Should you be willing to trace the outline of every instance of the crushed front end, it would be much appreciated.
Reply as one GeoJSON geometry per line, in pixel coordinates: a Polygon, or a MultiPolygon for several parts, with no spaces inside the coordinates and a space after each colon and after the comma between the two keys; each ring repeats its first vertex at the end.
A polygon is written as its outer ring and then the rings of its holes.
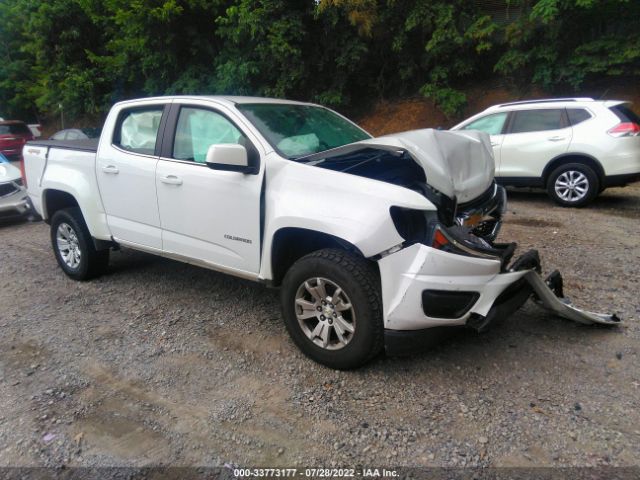
{"type": "Polygon", "coordinates": [[[437,212],[410,210],[392,207],[391,214],[396,228],[405,241],[400,248],[381,257],[378,261],[381,274],[386,346],[388,353],[399,353],[421,348],[439,338],[441,333],[448,333],[452,327],[467,327],[480,331],[485,330],[494,320],[508,317],[531,298],[538,304],[559,316],[581,323],[615,325],[621,321],[614,315],[603,315],[582,311],[572,306],[564,296],[562,289],[562,278],[557,270],[545,280],[541,276],[541,266],[537,251],[531,250],[513,259],[517,247],[516,243],[496,243],[506,205],[506,195],[503,188],[495,184],[471,203],[458,205],[447,197],[431,192],[430,199],[438,208],[437,212]]]}

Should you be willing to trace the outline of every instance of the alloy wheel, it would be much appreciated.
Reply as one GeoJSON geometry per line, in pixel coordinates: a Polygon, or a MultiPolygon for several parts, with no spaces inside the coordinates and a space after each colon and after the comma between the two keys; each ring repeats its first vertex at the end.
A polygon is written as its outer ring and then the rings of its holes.
{"type": "Polygon", "coordinates": [[[568,202],[576,202],[585,198],[589,190],[589,181],[585,174],[576,170],[569,170],[559,175],[555,182],[554,188],[558,197],[568,202]]]}
{"type": "Polygon", "coordinates": [[[76,269],[80,265],[81,257],[81,252],[78,238],[73,228],[68,224],[63,222],[59,224],[56,233],[56,244],[61,257],[67,266],[72,269],[76,269]]]}
{"type": "Polygon", "coordinates": [[[300,327],[309,340],[319,347],[329,350],[338,350],[345,347],[353,338],[356,327],[356,316],[355,311],[348,296],[338,284],[326,278],[317,277],[308,279],[301,284],[297,290],[295,298],[295,311],[300,327]]]}

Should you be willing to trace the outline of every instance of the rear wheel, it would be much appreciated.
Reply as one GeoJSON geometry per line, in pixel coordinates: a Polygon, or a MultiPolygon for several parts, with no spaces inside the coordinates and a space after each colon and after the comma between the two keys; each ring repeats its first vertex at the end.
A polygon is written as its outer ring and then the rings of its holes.
{"type": "Polygon", "coordinates": [[[356,368],[370,360],[383,349],[383,328],[380,291],[377,272],[364,258],[348,252],[334,249],[325,249],[310,254],[297,261],[286,274],[281,291],[282,308],[286,326],[294,342],[310,358],[331,368],[342,369],[356,368]]]}
{"type": "Polygon", "coordinates": [[[597,174],[589,167],[585,165],[576,163],[561,165],[551,173],[547,185],[547,190],[550,197],[558,204],[567,207],[581,207],[586,205],[592,201],[598,195],[600,188],[597,174]]]}
{"type": "Polygon", "coordinates": [[[109,250],[96,250],[91,236],[85,223],[79,208],[75,207],[57,211],[53,216],[51,222],[51,240],[56,259],[64,272],[70,277],[76,280],[86,280],[102,274],[108,266],[109,250]]]}

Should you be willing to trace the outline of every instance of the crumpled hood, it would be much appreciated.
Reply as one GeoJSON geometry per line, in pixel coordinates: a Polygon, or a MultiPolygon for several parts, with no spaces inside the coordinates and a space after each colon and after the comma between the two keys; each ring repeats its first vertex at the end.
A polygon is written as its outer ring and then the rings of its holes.
{"type": "Polygon", "coordinates": [[[384,148],[394,147],[406,150],[424,169],[428,184],[445,195],[457,198],[458,203],[464,203],[472,200],[487,190],[493,182],[495,171],[494,158],[489,136],[485,133],[476,131],[442,131],[431,129],[421,129],[383,136],[350,144],[350,150],[359,145],[384,148]]]}

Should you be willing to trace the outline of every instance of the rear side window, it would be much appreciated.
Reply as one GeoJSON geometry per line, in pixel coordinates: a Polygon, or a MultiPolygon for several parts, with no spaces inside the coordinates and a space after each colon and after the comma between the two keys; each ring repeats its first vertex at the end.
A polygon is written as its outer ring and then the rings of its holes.
{"type": "Polygon", "coordinates": [[[26,124],[6,124],[4,125],[0,125],[0,134],[24,135],[30,136],[31,132],[26,124]]]}
{"type": "Polygon", "coordinates": [[[538,109],[534,110],[514,111],[514,118],[511,125],[510,133],[521,133],[552,130],[564,128],[562,117],[563,109],[538,109]]]}
{"type": "Polygon", "coordinates": [[[152,155],[154,154],[158,131],[164,107],[158,106],[146,108],[130,110],[126,110],[121,113],[116,126],[113,143],[117,146],[125,150],[137,153],[152,155]]]}
{"type": "Polygon", "coordinates": [[[478,119],[461,128],[464,130],[478,130],[486,133],[490,135],[501,135],[507,116],[507,111],[499,113],[488,115],[478,119]]]}
{"type": "Polygon", "coordinates": [[[569,122],[572,126],[574,126],[591,118],[590,114],[587,110],[583,109],[573,108],[568,108],[567,111],[569,122]]]}
{"type": "Polygon", "coordinates": [[[619,118],[621,122],[626,123],[630,122],[635,123],[640,125],[640,117],[626,104],[621,104],[609,108],[619,118]]]}

